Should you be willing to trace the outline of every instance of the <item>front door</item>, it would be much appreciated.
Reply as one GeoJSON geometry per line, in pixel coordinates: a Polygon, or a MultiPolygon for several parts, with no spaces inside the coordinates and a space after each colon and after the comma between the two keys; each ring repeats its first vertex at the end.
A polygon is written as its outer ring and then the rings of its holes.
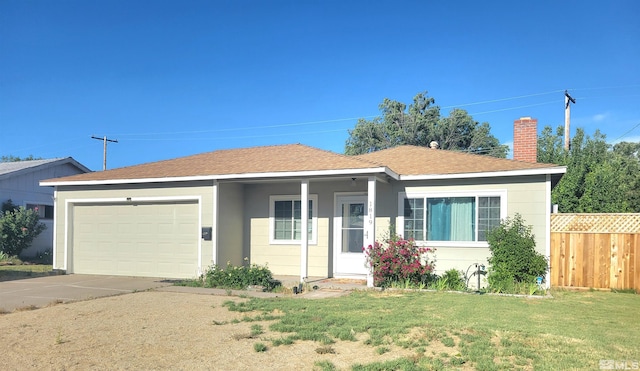
{"type": "Polygon", "coordinates": [[[335,259],[334,276],[367,275],[367,270],[365,264],[365,256],[363,252],[365,219],[367,214],[367,196],[349,196],[338,196],[337,199],[334,218],[334,253],[335,259]]]}

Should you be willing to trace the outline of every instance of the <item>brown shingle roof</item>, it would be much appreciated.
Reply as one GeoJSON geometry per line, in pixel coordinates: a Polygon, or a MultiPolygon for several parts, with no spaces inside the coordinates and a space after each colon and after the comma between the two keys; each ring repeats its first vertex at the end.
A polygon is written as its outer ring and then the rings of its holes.
{"type": "Polygon", "coordinates": [[[334,171],[350,169],[366,170],[386,167],[400,175],[441,175],[540,169],[556,167],[556,165],[523,162],[451,151],[412,146],[402,146],[357,156],[347,156],[299,144],[221,150],[161,161],[104,171],[87,173],[44,181],[50,183],[146,179],[152,179],[252,174],[258,177],[262,174],[314,171],[334,171]]]}
{"type": "Polygon", "coordinates": [[[221,150],[161,161],[110,170],[72,176],[45,181],[46,182],[95,181],[122,179],[139,179],[208,176],[239,174],[250,174],[351,169],[359,169],[378,168],[381,166],[365,160],[339,154],[299,144],[271,146],[221,150]]]}
{"type": "Polygon", "coordinates": [[[429,175],[474,173],[540,169],[544,168],[557,167],[557,165],[517,161],[461,152],[452,151],[405,145],[357,156],[359,159],[381,163],[400,175],[429,175]]]}

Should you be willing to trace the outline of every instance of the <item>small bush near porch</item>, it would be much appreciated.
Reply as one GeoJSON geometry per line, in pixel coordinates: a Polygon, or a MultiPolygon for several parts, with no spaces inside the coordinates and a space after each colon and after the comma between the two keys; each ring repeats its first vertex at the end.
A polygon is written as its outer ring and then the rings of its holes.
{"type": "Polygon", "coordinates": [[[246,289],[251,286],[260,286],[266,291],[271,291],[281,283],[274,279],[272,273],[267,266],[263,266],[254,264],[239,266],[235,266],[228,262],[226,268],[215,264],[209,267],[205,273],[198,279],[194,280],[184,280],[176,283],[177,285],[227,289],[242,290],[246,289]]]}
{"type": "Polygon", "coordinates": [[[430,248],[417,246],[413,240],[408,240],[397,237],[391,238],[383,244],[377,241],[373,244],[363,248],[365,255],[367,265],[373,267],[374,286],[379,287],[388,287],[398,284],[404,284],[411,287],[425,288],[429,283],[435,279],[433,272],[435,267],[432,257],[434,250],[430,248]]]}

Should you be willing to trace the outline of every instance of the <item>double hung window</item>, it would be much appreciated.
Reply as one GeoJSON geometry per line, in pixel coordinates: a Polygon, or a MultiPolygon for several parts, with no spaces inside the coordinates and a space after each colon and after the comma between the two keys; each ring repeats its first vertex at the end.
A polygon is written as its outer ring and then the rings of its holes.
{"type": "MultiPolygon", "coordinates": [[[[302,204],[299,196],[270,196],[270,243],[275,244],[299,243],[302,235],[302,204]]],[[[316,239],[317,214],[315,209],[317,202],[317,196],[310,195],[308,203],[308,221],[306,226],[308,233],[308,239],[310,243],[315,243],[316,239]]]]}
{"type": "Polygon", "coordinates": [[[475,195],[469,194],[450,196],[430,195],[409,195],[402,198],[401,214],[403,218],[403,236],[418,241],[452,241],[465,242],[486,241],[487,232],[492,228],[498,225],[503,217],[504,205],[500,194],[475,195]]]}

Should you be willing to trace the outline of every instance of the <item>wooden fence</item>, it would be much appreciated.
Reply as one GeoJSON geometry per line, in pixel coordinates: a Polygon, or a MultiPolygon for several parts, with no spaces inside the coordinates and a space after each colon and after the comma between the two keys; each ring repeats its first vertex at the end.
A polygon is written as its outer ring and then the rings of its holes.
{"type": "Polygon", "coordinates": [[[551,287],[577,287],[603,289],[634,289],[640,293],[640,214],[551,214],[551,250],[550,263],[551,287]]]}

